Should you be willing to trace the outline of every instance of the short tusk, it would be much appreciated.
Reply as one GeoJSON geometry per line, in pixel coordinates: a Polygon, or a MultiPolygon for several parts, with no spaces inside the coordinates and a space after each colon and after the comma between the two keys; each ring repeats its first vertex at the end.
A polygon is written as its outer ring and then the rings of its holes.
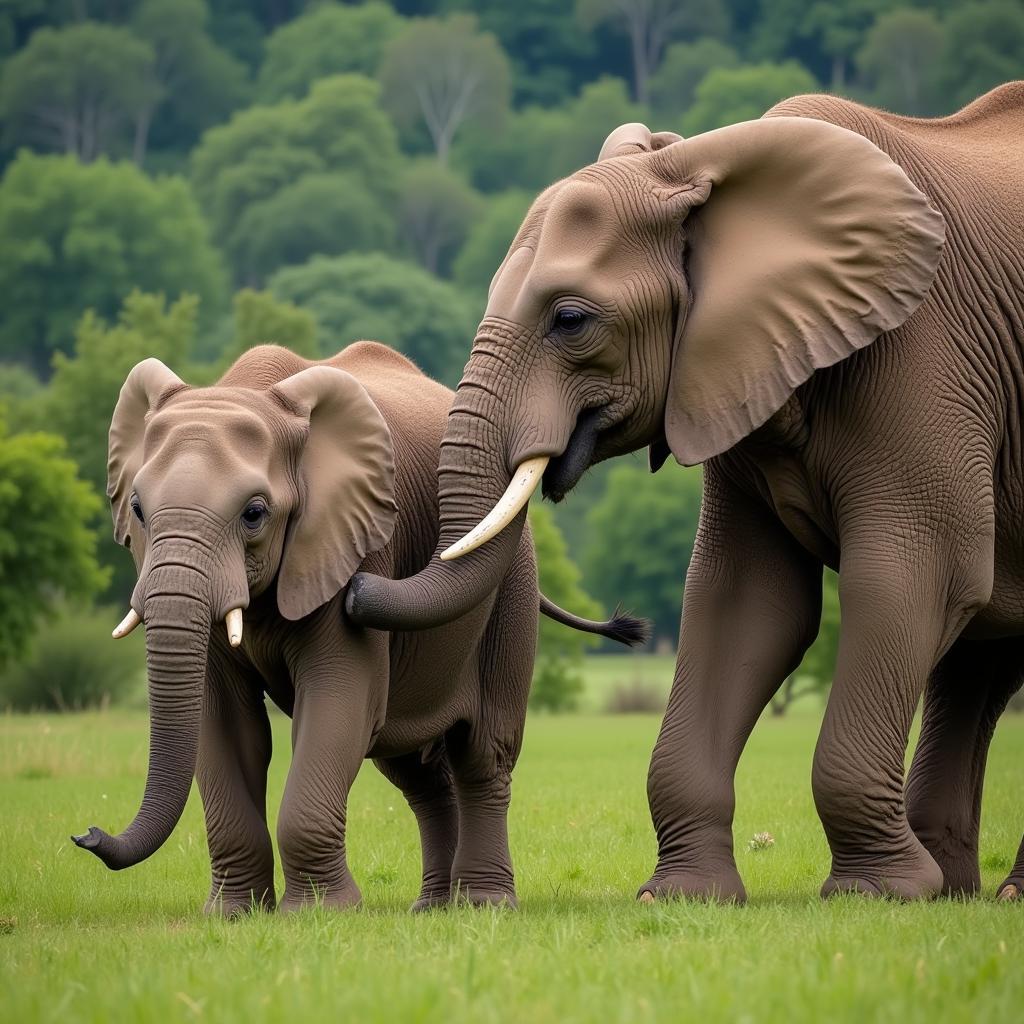
{"type": "Polygon", "coordinates": [[[131,633],[142,621],[140,616],[131,608],[126,616],[112,632],[113,639],[119,639],[124,637],[131,633]]]}
{"type": "Polygon", "coordinates": [[[441,561],[453,560],[476,549],[502,531],[528,502],[539,483],[549,460],[549,456],[539,456],[525,461],[518,466],[508,487],[494,507],[474,529],[449,547],[440,555],[441,561]]]}
{"type": "Polygon", "coordinates": [[[242,611],[239,607],[228,612],[225,620],[229,642],[232,647],[238,647],[242,641],[243,625],[242,611]]]}

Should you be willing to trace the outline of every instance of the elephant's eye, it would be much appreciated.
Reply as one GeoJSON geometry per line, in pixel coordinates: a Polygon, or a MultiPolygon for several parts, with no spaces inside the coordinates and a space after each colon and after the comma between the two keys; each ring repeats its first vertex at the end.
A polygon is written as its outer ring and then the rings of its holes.
{"type": "Polygon", "coordinates": [[[244,524],[251,529],[255,528],[261,524],[268,511],[267,506],[261,501],[253,501],[248,504],[243,512],[241,517],[244,524]]]}
{"type": "Polygon", "coordinates": [[[140,502],[137,496],[133,495],[130,502],[131,508],[134,514],[140,523],[144,525],[145,521],[140,502]]]}
{"type": "Polygon", "coordinates": [[[579,332],[585,324],[587,319],[586,313],[579,309],[567,307],[558,310],[555,315],[554,322],[554,327],[562,333],[571,334],[579,332]]]}

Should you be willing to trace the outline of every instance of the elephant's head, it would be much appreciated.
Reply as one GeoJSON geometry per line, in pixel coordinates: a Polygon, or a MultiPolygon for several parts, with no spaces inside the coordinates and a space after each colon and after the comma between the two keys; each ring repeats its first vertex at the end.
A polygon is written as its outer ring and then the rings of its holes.
{"type": "Polygon", "coordinates": [[[243,612],[252,600],[276,584],[276,608],[289,621],[306,617],[337,594],[366,555],[388,543],[395,521],[393,452],[389,429],[364,387],[348,373],[328,366],[311,366],[264,390],[227,386],[192,390],[158,360],[147,359],[132,370],[120,393],[110,429],[108,480],[116,540],[130,548],[140,574],[128,616],[113,634],[123,636],[141,621],[145,623],[151,723],[149,770],[142,804],[133,822],[117,837],[93,828],[75,842],[93,851],[111,868],[129,867],[152,854],[167,838],[182,814],[194,773],[211,629],[227,630],[212,642],[241,644],[243,612]]]}
{"type": "Polygon", "coordinates": [[[488,303],[451,415],[440,462],[441,541],[435,558],[418,577],[398,582],[357,575],[348,593],[349,610],[358,621],[380,627],[432,625],[441,616],[457,614],[499,579],[514,550],[524,504],[541,478],[546,495],[558,501],[596,461],[649,445],[654,469],[672,452],[683,464],[696,464],[725,451],[771,417],[815,370],[832,365],[908,319],[931,286],[943,248],[944,221],[898,166],[866,138],[822,121],[774,116],[725,128],[686,140],[632,123],[609,135],[598,162],[551,187],[536,200],[492,282],[488,303]]]}

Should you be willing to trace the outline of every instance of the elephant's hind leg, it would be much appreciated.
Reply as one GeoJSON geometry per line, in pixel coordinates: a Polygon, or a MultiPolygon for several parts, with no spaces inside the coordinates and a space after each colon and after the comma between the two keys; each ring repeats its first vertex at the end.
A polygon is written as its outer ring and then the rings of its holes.
{"type": "Polygon", "coordinates": [[[925,697],[921,735],[906,786],[907,816],[913,831],[942,869],[944,894],[974,894],[980,889],[978,850],[983,782],[988,749],[996,723],[1021,678],[1024,647],[1018,639],[976,642],[960,638],[931,675],[925,697]]]}
{"type": "MultiPolygon", "coordinates": [[[[909,825],[905,800],[905,755],[915,708],[936,665],[952,647],[964,626],[989,599],[992,582],[992,551],[981,514],[978,525],[970,525],[950,511],[931,522],[915,517],[904,529],[880,532],[875,519],[859,518],[844,531],[840,579],[842,618],[836,672],[814,758],[811,787],[832,853],[832,870],[822,888],[822,895],[850,891],[908,899],[933,897],[943,889],[943,871],[909,825]]],[[[878,508],[881,496],[873,493],[859,495],[858,508],[878,508]]],[[[905,507],[914,508],[915,495],[903,495],[905,507]]]]}
{"type": "Polygon", "coordinates": [[[376,760],[375,764],[385,777],[401,790],[416,817],[420,835],[422,859],[422,881],[419,896],[410,909],[415,913],[448,904],[450,898],[451,872],[458,839],[458,812],[447,758],[443,752],[424,762],[420,753],[376,760]]]}
{"type": "Polygon", "coordinates": [[[997,888],[997,898],[1001,901],[1017,901],[1024,902],[1024,839],[1023,837],[1018,851],[1015,864],[1009,875],[997,888]]]}
{"type": "Polygon", "coordinates": [[[266,782],[271,753],[270,725],[259,681],[211,669],[202,723],[196,775],[203,802],[212,870],[212,885],[204,910],[229,916],[245,913],[255,907],[271,909],[275,906],[273,849],[266,819],[266,782]]]}

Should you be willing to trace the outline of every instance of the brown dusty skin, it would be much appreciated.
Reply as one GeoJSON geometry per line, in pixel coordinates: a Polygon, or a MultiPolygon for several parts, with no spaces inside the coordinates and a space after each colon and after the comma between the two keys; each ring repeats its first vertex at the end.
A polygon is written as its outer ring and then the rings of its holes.
{"type": "MultiPolygon", "coordinates": [[[[291,911],[315,899],[340,908],[358,902],[359,892],[345,861],[346,794],[366,756],[404,793],[420,824],[424,882],[416,908],[448,902],[454,892],[476,903],[516,903],[506,824],[511,772],[520,750],[536,640],[539,597],[530,531],[518,530],[510,563],[472,610],[438,629],[416,634],[370,632],[352,623],[343,611],[343,589],[359,566],[394,579],[418,573],[438,546],[436,464],[452,395],[397,352],[365,341],[322,363],[312,363],[274,346],[255,348],[240,358],[214,387],[191,389],[155,359],[138,364],[123,387],[110,430],[109,486],[116,538],[130,547],[140,573],[132,605],[146,625],[152,729],[149,772],[139,813],[120,836],[94,828],[74,840],[116,870],[138,863],[164,844],[182,814],[194,773],[203,797],[212,867],[208,910],[229,914],[275,904],[273,854],[265,807],[270,735],[264,693],[293,718],[293,757],[277,825],[286,886],[280,907],[291,911]],[[241,644],[232,647],[223,620],[242,608],[241,644]]],[[[629,640],[642,634],[644,624],[625,615],[600,623],[580,621],[549,603],[546,611],[575,626],[629,640]]]]}
{"type": "MultiPolygon", "coordinates": [[[[946,119],[901,118],[829,96],[802,96],[779,104],[765,118],[681,140],[631,124],[612,132],[599,161],[547,189],[532,206],[495,278],[442,447],[440,529],[451,544],[485,516],[523,459],[548,455],[543,493],[560,499],[593,462],[649,446],[654,469],[672,452],[680,462],[705,464],[702,514],[684,594],[679,656],[669,705],[651,763],[648,792],[658,843],[658,865],[640,893],[744,899],[732,848],[735,767],[752,726],[819,629],[822,565],[839,569],[843,619],[838,665],[813,764],[812,789],[833,857],[823,893],[854,890],[909,899],[978,889],[978,826],[986,753],[996,721],[1024,674],[1024,85],[1011,82],[946,119]],[[903,769],[910,722],[923,693],[925,722],[908,780],[903,769]]],[[[363,577],[350,605],[356,620],[432,624],[485,588],[486,550],[494,544],[492,570],[507,564],[509,541],[501,534],[470,556],[401,583],[363,577]]],[[[1024,860],[1004,885],[1024,885],[1024,860]]]]}

